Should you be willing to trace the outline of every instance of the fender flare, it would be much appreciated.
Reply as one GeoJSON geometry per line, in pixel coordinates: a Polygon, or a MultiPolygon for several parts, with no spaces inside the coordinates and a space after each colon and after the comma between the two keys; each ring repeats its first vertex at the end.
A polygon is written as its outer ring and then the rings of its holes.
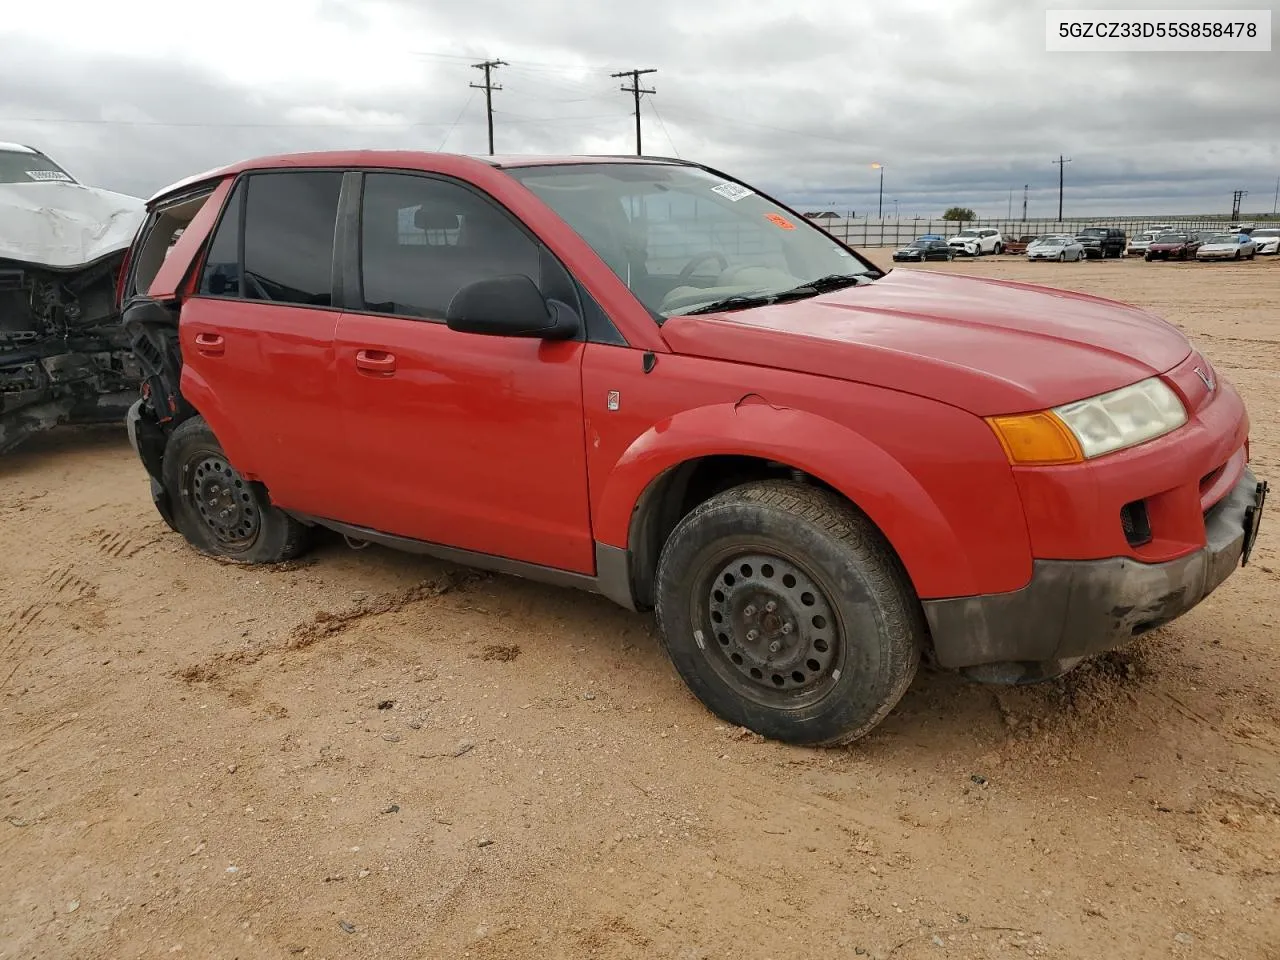
{"type": "Polygon", "coordinates": [[[965,547],[930,495],[901,463],[879,446],[853,430],[812,412],[775,406],[754,395],[735,403],[723,403],[685,410],[652,426],[629,445],[613,468],[593,508],[596,541],[629,550],[633,515],[654,483],[682,463],[714,455],[748,456],[777,462],[804,471],[842,493],[875,524],[898,555],[919,595],[930,594],[927,569],[948,568],[952,585],[958,580],[976,587],[965,547]]]}

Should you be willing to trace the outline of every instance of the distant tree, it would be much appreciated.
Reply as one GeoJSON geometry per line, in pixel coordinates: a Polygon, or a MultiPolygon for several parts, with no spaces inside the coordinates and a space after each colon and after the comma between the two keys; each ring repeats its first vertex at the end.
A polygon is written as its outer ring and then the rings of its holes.
{"type": "Polygon", "coordinates": [[[953,221],[958,221],[962,222],[976,220],[976,214],[972,209],[964,207],[954,206],[947,209],[942,216],[942,220],[953,221]]]}

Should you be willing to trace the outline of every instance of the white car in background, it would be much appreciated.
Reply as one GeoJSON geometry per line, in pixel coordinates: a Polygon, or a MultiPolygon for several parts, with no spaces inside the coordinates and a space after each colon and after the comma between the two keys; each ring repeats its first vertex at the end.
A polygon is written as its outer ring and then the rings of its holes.
{"type": "Polygon", "coordinates": [[[948,239],[948,244],[956,249],[957,254],[976,257],[986,254],[1002,254],[1004,246],[1002,234],[997,230],[986,228],[980,229],[965,229],[948,239]]]}
{"type": "Polygon", "coordinates": [[[1144,255],[1150,245],[1163,231],[1153,230],[1147,230],[1131,239],[1129,244],[1128,251],[1130,255],[1144,255]]]}
{"type": "Polygon", "coordinates": [[[1083,245],[1075,237],[1064,236],[1049,236],[1041,238],[1027,248],[1026,256],[1029,261],[1036,260],[1048,260],[1061,262],[1070,261],[1082,261],[1086,259],[1083,245]]]}
{"type": "Polygon", "coordinates": [[[1196,260],[1232,260],[1253,259],[1256,253],[1256,245],[1247,233],[1219,233],[1211,236],[1200,245],[1195,254],[1196,260]]]}
{"type": "Polygon", "coordinates": [[[1260,255],[1275,255],[1280,254],[1280,228],[1265,227],[1254,230],[1250,235],[1256,245],[1256,253],[1260,255]]]}

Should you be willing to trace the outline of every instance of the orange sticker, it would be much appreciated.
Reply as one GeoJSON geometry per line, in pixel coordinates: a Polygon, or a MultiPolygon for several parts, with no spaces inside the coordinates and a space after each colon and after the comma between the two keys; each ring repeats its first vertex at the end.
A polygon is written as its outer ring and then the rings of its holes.
{"type": "Polygon", "coordinates": [[[795,230],[795,225],[779,214],[773,213],[768,213],[764,215],[768,220],[780,228],[786,230],[795,230]]]}

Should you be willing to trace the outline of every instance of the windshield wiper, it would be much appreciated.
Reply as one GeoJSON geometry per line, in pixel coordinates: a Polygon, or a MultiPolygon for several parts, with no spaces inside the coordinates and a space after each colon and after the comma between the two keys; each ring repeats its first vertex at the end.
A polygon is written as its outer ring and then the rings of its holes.
{"type": "Polygon", "coordinates": [[[860,284],[869,279],[863,274],[834,274],[818,278],[800,285],[778,295],[784,297],[794,294],[814,295],[860,284]]]}
{"type": "Polygon", "coordinates": [[[752,295],[734,295],[685,312],[686,316],[763,306],[788,301],[803,299],[845,287],[860,284],[870,279],[861,274],[833,274],[816,279],[777,293],[752,295]]]}
{"type": "Polygon", "coordinates": [[[771,294],[765,295],[736,295],[721,299],[685,312],[681,315],[687,316],[767,305],[775,302],[777,295],[771,294]]]}

